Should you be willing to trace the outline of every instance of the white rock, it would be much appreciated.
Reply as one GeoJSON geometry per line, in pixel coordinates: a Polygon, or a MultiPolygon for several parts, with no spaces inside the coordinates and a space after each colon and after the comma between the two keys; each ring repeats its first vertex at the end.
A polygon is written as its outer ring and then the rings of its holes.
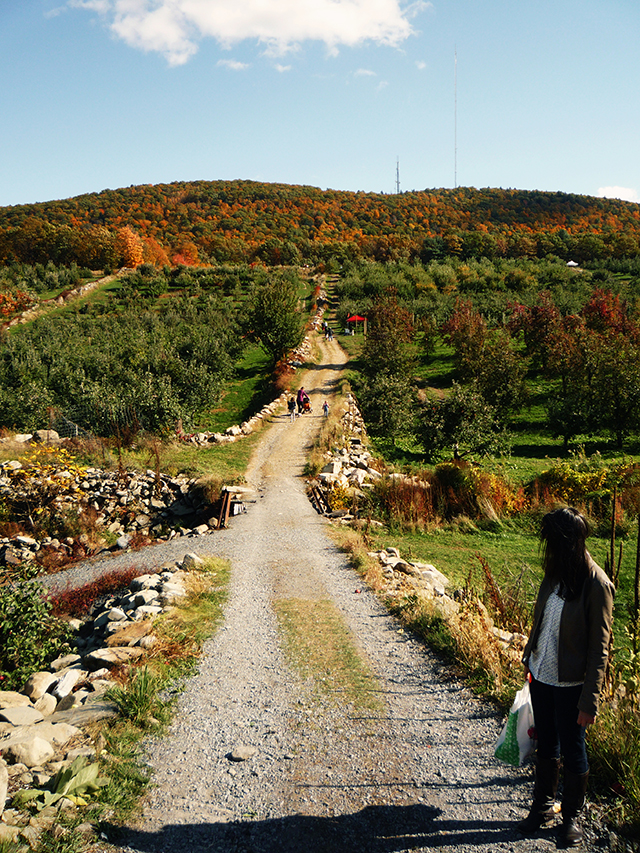
{"type": "Polygon", "coordinates": [[[51,691],[52,694],[59,699],[62,699],[71,693],[75,685],[81,680],[86,677],[88,673],[84,670],[80,669],[70,669],[60,678],[51,691]]]}
{"type": "Polygon", "coordinates": [[[160,588],[160,594],[171,594],[182,595],[186,594],[184,586],[181,584],[170,581],[165,581],[160,588]]]}
{"type": "Polygon", "coordinates": [[[110,668],[119,665],[129,663],[145,654],[142,649],[135,647],[115,647],[113,648],[105,648],[94,651],[85,656],[84,660],[87,666],[98,668],[106,667],[110,668]]]}
{"type": "Polygon", "coordinates": [[[56,710],[57,704],[57,700],[52,694],[46,693],[34,702],[34,706],[45,718],[51,715],[56,710]]]}
{"type": "Polygon", "coordinates": [[[42,430],[36,430],[33,437],[34,442],[39,443],[51,444],[60,441],[60,435],[54,430],[40,429],[42,430]]]}
{"type": "Polygon", "coordinates": [[[105,638],[111,636],[121,630],[129,623],[129,619],[125,618],[124,620],[116,622],[110,622],[106,624],[104,630],[104,634],[105,638]]]}
{"type": "Polygon", "coordinates": [[[2,814],[7,795],[9,777],[6,763],[0,758],[0,815],[2,814]]]}
{"type": "Polygon", "coordinates": [[[81,689],[64,697],[59,703],[57,709],[59,711],[66,711],[76,707],[79,707],[90,693],[89,691],[81,689]]]}
{"type": "Polygon", "coordinates": [[[103,668],[96,670],[89,674],[88,679],[91,683],[92,681],[108,677],[110,674],[110,670],[104,666],[103,668]]]}
{"type": "Polygon", "coordinates": [[[328,474],[332,474],[336,475],[341,473],[342,467],[342,462],[339,460],[333,459],[323,467],[321,473],[328,474]]]}
{"type": "Polygon", "coordinates": [[[191,552],[184,555],[182,562],[182,568],[187,571],[195,569],[203,566],[205,561],[199,556],[192,552],[191,552]]]}
{"type": "Polygon", "coordinates": [[[110,622],[118,622],[126,620],[126,614],[120,607],[114,607],[107,611],[107,617],[110,622]]]}
{"type": "Polygon", "coordinates": [[[446,587],[449,583],[449,579],[431,564],[417,562],[413,562],[413,565],[421,571],[424,578],[435,584],[436,583],[446,587]]]}
{"type": "Polygon", "coordinates": [[[134,621],[139,621],[151,617],[159,615],[162,611],[162,606],[158,605],[144,605],[139,607],[133,612],[132,617],[134,621]]]}
{"type": "Polygon", "coordinates": [[[34,707],[23,705],[0,710],[0,721],[8,722],[13,726],[23,726],[33,724],[43,720],[44,718],[41,712],[34,707]]]}
{"type": "Polygon", "coordinates": [[[257,748],[253,746],[243,745],[237,745],[229,755],[230,759],[237,762],[248,760],[256,754],[257,748]]]}
{"type": "Polygon", "coordinates": [[[27,706],[31,704],[30,699],[25,695],[16,691],[4,691],[0,690],[0,709],[22,706],[27,706]]]}
{"type": "Polygon", "coordinates": [[[367,477],[367,472],[361,469],[355,469],[348,477],[349,482],[352,484],[362,485],[367,477]]]}
{"type": "Polygon", "coordinates": [[[53,661],[50,665],[50,670],[53,672],[57,672],[68,667],[72,666],[81,662],[81,656],[77,654],[68,654],[53,661]]]}
{"type": "Polygon", "coordinates": [[[5,747],[0,742],[0,750],[5,758],[8,758],[10,762],[23,764],[28,767],[41,766],[53,757],[55,752],[53,747],[49,742],[38,736],[33,735],[24,740],[5,747]]]}
{"type": "Polygon", "coordinates": [[[135,594],[134,603],[137,608],[153,604],[159,597],[159,592],[154,589],[147,589],[139,591],[135,594]]]}
{"type": "Polygon", "coordinates": [[[162,580],[161,575],[157,574],[145,574],[133,579],[130,585],[131,591],[135,592],[143,590],[155,588],[162,580]]]}

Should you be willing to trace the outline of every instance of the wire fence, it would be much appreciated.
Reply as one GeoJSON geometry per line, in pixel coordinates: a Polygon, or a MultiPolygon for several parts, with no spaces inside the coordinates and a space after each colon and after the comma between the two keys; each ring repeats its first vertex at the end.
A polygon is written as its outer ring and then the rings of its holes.
{"type": "Polygon", "coordinates": [[[51,411],[50,416],[50,428],[56,432],[62,438],[69,438],[78,437],[88,439],[94,438],[94,434],[66,417],[60,411],[51,411]]]}

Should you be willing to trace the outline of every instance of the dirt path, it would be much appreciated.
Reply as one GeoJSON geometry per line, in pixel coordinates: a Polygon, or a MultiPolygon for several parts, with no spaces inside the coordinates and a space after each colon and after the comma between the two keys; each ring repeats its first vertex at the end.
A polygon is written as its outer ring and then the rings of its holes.
{"type": "Polygon", "coordinates": [[[148,852],[217,851],[334,853],[376,853],[411,850],[472,851],[543,851],[556,849],[552,831],[524,842],[513,829],[513,820],[522,816],[530,786],[523,784],[530,771],[505,768],[492,759],[492,746],[500,726],[493,709],[474,699],[423,646],[402,631],[365,589],[327,536],[326,523],[310,507],[300,475],[307,450],[320,423],[322,402],[338,381],[344,357],[337,344],[322,344],[324,365],[305,376],[315,411],[291,424],[286,413],[265,433],[247,474],[257,493],[246,515],[234,519],[231,529],[198,541],[198,551],[228,557],[233,564],[231,591],[223,626],[206,647],[198,675],[188,682],[169,735],[146,745],[156,784],[146,801],[142,820],[118,840],[119,847],[100,846],[93,849],[148,852]],[[357,710],[341,699],[339,688],[324,699],[290,667],[283,651],[274,606],[281,599],[309,602],[332,602],[376,676],[377,710],[357,710]],[[229,754],[240,745],[254,751],[249,760],[233,762],[229,754]]]}

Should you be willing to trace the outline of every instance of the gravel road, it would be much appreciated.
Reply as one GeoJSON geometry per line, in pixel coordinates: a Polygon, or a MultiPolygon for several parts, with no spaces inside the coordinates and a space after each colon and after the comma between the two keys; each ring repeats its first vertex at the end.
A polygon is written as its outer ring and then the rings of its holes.
{"type": "MultiPolygon", "coordinates": [[[[323,345],[324,364],[306,375],[314,411],[291,424],[284,413],[263,435],[247,477],[257,490],[246,515],[233,519],[230,529],[190,542],[175,542],[116,558],[123,564],[138,560],[145,569],[190,550],[225,557],[232,562],[231,592],[222,627],[206,646],[198,674],[189,681],[168,735],[146,744],[156,783],[145,801],[143,818],[110,845],[100,844],[100,851],[152,853],[210,851],[258,853],[280,851],[315,853],[389,853],[393,851],[545,851],[557,849],[554,830],[546,830],[534,839],[523,839],[512,827],[525,813],[530,792],[531,769],[512,769],[498,763],[491,753],[501,724],[494,709],[476,698],[426,649],[389,617],[374,595],[361,588],[361,582],[327,535],[326,523],[307,502],[301,475],[306,451],[320,423],[322,399],[330,396],[345,358],[336,343],[323,345]],[[288,665],[281,647],[272,602],[277,598],[328,598],[336,605],[377,677],[383,711],[361,713],[338,701],[320,700],[288,665]],[[227,757],[238,746],[256,748],[253,757],[236,763],[227,757]]],[[[594,834],[588,849],[604,849],[594,834]]]]}

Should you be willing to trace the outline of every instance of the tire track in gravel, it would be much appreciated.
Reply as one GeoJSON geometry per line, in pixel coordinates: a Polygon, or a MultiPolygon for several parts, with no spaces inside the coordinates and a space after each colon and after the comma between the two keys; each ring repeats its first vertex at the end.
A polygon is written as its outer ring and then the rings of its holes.
{"type": "MultiPolygon", "coordinates": [[[[548,851],[556,848],[552,831],[546,830],[539,838],[522,840],[512,827],[523,814],[530,786],[521,784],[530,771],[499,766],[491,754],[500,724],[493,709],[472,696],[427,649],[397,626],[372,593],[360,589],[360,581],[327,535],[325,524],[308,503],[301,477],[304,459],[320,423],[322,398],[331,396],[345,356],[336,344],[322,346],[324,365],[306,375],[314,412],[291,423],[285,413],[267,430],[254,455],[247,477],[257,491],[246,515],[235,518],[230,529],[197,540],[197,553],[227,557],[232,563],[230,597],[221,629],[206,645],[197,676],[189,680],[168,735],[145,745],[156,783],[145,801],[143,817],[120,838],[118,847],[99,845],[92,850],[149,853],[193,851],[323,853],[389,853],[393,851],[548,851]],[[383,712],[358,712],[338,702],[320,700],[287,664],[282,651],[272,602],[275,598],[331,598],[377,675],[383,712]],[[235,764],[226,757],[239,743],[257,750],[251,759],[235,764]]],[[[192,548],[182,540],[140,552],[159,564],[192,548]]]]}

